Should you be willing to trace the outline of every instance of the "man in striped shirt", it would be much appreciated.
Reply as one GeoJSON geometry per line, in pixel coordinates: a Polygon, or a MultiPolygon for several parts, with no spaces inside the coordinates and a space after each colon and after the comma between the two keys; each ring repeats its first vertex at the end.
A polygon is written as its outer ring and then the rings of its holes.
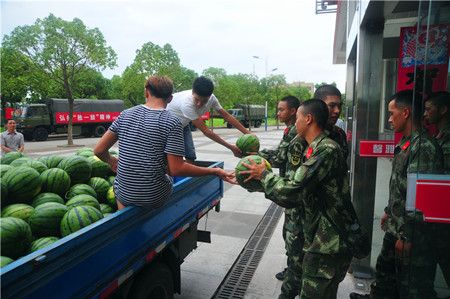
{"type": "Polygon", "coordinates": [[[114,184],[114,189],[119,209],[132,205],[140,206],[148,208],[157,208],[163,205],[169,198],[172,191],[173,179],[169,176],[191,176],[216,175],[227,181],[233,180],[234,175],[219,168],[207,168],[185,163],[184,159],[183,132],[181,123],[177,117],[165,109],[167,104],[172,99],[173,83],[168,77],[151,76],[147,81],[145,87],[146,103],[123,111],[110,127],[95,147],[94,152],[101,160],[109,164],[117,174],[114,184]],[[119,143],[119,158],[110,155],[108,150],[118,141],[119,143]]]}

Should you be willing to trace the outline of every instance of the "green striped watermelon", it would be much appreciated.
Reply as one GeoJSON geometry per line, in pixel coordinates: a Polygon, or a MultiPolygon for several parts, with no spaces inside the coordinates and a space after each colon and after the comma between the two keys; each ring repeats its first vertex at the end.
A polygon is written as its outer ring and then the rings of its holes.
{"type": "Polygon", "coordinates": [[[109,176],[107,179],[111,186],[115,185],[114,184],[115,176],[109,176]]]}
{"type": "Polygon", "coordinates": [[[48,237],[43,237],[36,240],[31,243],[31,252],[33,252],[46,247],[49,245],[50,245],[59,240],[59,238],[57,237],[52,236],[48,237]]]}
{"type": "Polygon", "coordinates": [[[59,195],[64,196],[69,189],[71,185],[71,181],[69,176],[64,170],[57,168],[51,168],[41,173],[40,177],[42,182],[42,191],[54,193],[59,195]]]}
{"type": "Polygon", "coordinates": [[[93,149],[88,147],[84,147],[80,149],[79,148],[76,152],[76,155],[79,155],[80,153],[87,152],[91,152],[93,156],[93,149]]]}
{"type": "Polygon", "coordinates": [[[8,188],[6,183],[5,180],[0,178],[0,195],[1,205],[3,206],[7,204],[8,202],[8,188]]]}
{"type": "Polygon", "coordinates": [[[14,260],[8,257],[4,256],[0,256],[0,268],[9,264],[13,262],[14,260]]]}
{"type": "Polygon", "coordinates": [[[22,165],[28,166],[35,169],[36,170],[40,173],[41,173],[48,169],[46,165],[43,163],[39,161],[35,160],[30,160],[26,162],[22,165]]]}
{"type": "Polygon", "coordinates": [[[2,176],[8,171],[13,168],[13,166],[4,164],[0,164],[0,177],[4,177],[2,176]]]}
{"type": "Polygon", "coordinates": [[[100,210],[100,205],[96,198],[92,196],[84,194],[80,194],[73,197],[66,202],[66,206],[70,208],[72,208],[76,206],[81,206],[83,205],[95,207],[96,209],[100,210]]]}
{"type": "Polygon", "coordinates": [[[117,204],[113,186],[111,186],[108,190],[106,198],[107,204],[111,206],[113,209],[117,209],[117,204]]]}
{"type": "Polygon", "coordinates": [[[33,200],[31,205],[35,208],[36,207],[44,203],[50,202],[54,202],[62,204],[65,204],[65,202],[63,198],[59,195],[55,193],[48,192],[44,192],[37,195],[33,200]]]}
{"type": "Polygon", "coordinates": [[[114,212],[113,208],[107,204],[101,203],[100,206],[100,210],[103,214],[110,213],[114,212]]]}
{"type": "Polygon", "coordinates": [[[77,195],[83,195],[81,194],[90,195],[96,198],[97,195],[95,190],[89,185],[85,184],[75,184],[77,185],[73,185],[65,195],[65,198],[68,200],[72,198],[77,195]]]}
{"type": "Polygon", "coordinates": [[[94,155],[95,154],[91,151],[84,151],[82,152],[76,154],[76,155],[88,158],[94,155]]]}
{"type": "Polygon", "coordinates": [[[103,218],[103,214],[97,209],[91,206],[76,206],[68,211],[64,216],[61,222],[61,232],[64,237],[83,228],[103,218]]]}
{"type": "Polygon", "coordinates": [[[242,155],[245,156],[249,155],[249,153],[253,152],[257,153],[258,152],[260,147],[260,143],[258,137],[252,134],[245,134],[241,136],[240,136],[236,142],[236,146],[242,151],[242,155]]]}
{"type": "Polygon", "coordinates": [[[12,169],[5,174],[3,179],[4,179],[7,185],[8,191],[8,199],[15,200],[16,203],[22,202],[26,203],[31,202],[32,198],[40,192],[42,183],[39,173],[34,169],[30,167],[26,166],[22,166],[17,168],[12,169]]]}
{"type": "Polygon", "coordinates": [[[31,214],[33,213],[34,209],[32,206],[25,204],[13,204],[7,206],[3,208],[1,213],[1,217],[13,217],[21,219],[27,222],[31,214]]]}
{"type": "Polygon", "coordinates": [[[91,175],[92,168],[91,164],[87,158],[79,156],[71,156],[62,160],[58,166],[58,168],[65,170],[69,175],[71,179],[71,183],[73,184],[87,182],[91,175]]]}
{"type": "Polygon", "coordinates": [[[245,157],[240,160],[235,169],[236,178],[239,184],[246,189],[251,192],[260,191],[264,191],[264,190],[260,181],[254,180],[253,179],[247,182],[244,182],[248,175],[241,175],[240,172],[248,169],[246,167],[242,165],[243,163],[250,164],[251,164],[249,160],[250,158],[258,164],[265,163],[267,171],[271,171],[271,166],[269,162],[263,158],[259,156],[255,155],[251,155],[249,156],[245,157]]]}
{"type": "Polygon", "coordinates": [[[25,255],[29,252],[32,238],[32,235],[30,227],[28,223],[21,219],[16,218],[12,217],[6,217],[4,218],[0,218],[0,239],[2,255],[15,259],[21,256],[25,255]]]}
{"type": "Polygon", "coordinates": [[[89,157],[88,159],[91,164],[92,170],[91,176],[94,177],[99,177],[103,178],[107,176],[110,172],[111,170],[108,164],[102,161],[97,157],[95,156],[91,156],[93,157],[89,157]]]}
{"type": "Polygon", "coordinates": [[[30,226],[34,236],[42,237],[47,236],[60,236],[60,223],[63,217],[69,208],[62,204],[54,202],[48,202],[37,206],[34,210],[29,219],[30,226]]]}
{"type": "Polygon", "coordinates": [[[6,153],[3,157],[0,158],[0,164],[9,164],[15,160],[24,156],[22,153],[18,152],[8,152],[10,153],[6,153]]]}
{"type": "Polygon", "coordinates": [[[18,167],[23,165],[29,161],[31,161],[31,159],[27,157],[23,157],[16,159],[9,164],[14,167],[18,167]]]}
{"type": "Polygon", "coordinates": [[[99,177],[93,177],[89,180],[89,184],[96,192],[96,198],[97,198],[99,202],[103,202],[106,200],[106,196],[110,185],[107,180],[104,179],[99,177]]]}
{"type": "Polygon", "coordinates": [[[37,160],[43,163],[47,166],[48,169],[52,168],[56,168],[59,164],[64,158],[64,157],[56,155],[51,155],[53,156],[46,156],[38,158],[37,160]]]}

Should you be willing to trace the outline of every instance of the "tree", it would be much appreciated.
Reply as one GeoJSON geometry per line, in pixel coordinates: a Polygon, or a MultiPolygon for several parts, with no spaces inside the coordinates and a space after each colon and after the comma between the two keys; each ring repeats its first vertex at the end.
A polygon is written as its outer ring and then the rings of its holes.
{"type": "Polygon", "coordinates": [[[107,67],[111,68],[116,66],[116,54],[111,47],[107,46],[104,37],[98,28],[88,29],[80,19],[76,18],[71,21],[66,21],[51,14],[43,19],[39,19],[32,25],[28,25],[16,27],[9,36],[5,36],[3,43],[5,48],[11,49],[15,49],[28,58],[26,63],[29,63],[51,82],[63,88],[69,104],[68,145],[73,145],[72,129],[73,105],[75,88],[83,73],[87,72],[91,69],[103,70],[107,67]]]}
{"type": "Polygon", "coordinates": [[[29,87],[28,77],[29,69],[28,65],[25,62],[27,58],[17,51],[13,49],[1,48],[1,105],[4,110],[6,102],[12,103],[19,102],[26,97],[29,87]]]}

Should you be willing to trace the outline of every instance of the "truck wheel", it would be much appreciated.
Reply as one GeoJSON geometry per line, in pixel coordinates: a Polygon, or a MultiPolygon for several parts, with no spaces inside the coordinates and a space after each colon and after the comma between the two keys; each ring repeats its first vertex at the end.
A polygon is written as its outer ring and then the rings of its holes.
{"type": "Polygon", "coordinates": [[[261,126],[261,122],[262,121],[259,120],[255,121],[254,126],[255,128],[259,128],[261,126]]]}
{"type": "Polygon", "coordinates": [[[141,271],[134,281],[129,294],[127,298],[137,298],[160,299],[173,299],[174,288],[173,283],[172,274],[168,266],[164,264],[160,263],[156,263],[152,265],[141,271]]]}
{"type": "Polygon", "coordinates": [[[45,128],[39,127],[41,128],[36,128],[33,133],[33,139],[35,139],[37,141],[46,141],[48,137],[48,132],[45,128]]]}
{"type": "Polygon", "coordinates": [[[97,137],[102,137],[106,131],[106,129],[103,125],[99,125],[95,127],[94,132],[94,136],[97,137]]]}

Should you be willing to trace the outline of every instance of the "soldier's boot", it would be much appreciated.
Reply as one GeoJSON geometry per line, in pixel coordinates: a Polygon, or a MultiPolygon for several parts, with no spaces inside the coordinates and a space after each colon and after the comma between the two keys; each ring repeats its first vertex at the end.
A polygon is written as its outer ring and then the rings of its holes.
{"type": "Polygon", "coordinates": [[[285,269],[283,270],[275,275],[275,276],[278,280],[283,281],[286,274],[287,268],[283,268],[285,269]]]}
{"type": "Polygon", "coordinates": [[[370,299],[370,295],[368,294],[360,294],[353,292],[349,295],[350,299],[370,299]]]}

